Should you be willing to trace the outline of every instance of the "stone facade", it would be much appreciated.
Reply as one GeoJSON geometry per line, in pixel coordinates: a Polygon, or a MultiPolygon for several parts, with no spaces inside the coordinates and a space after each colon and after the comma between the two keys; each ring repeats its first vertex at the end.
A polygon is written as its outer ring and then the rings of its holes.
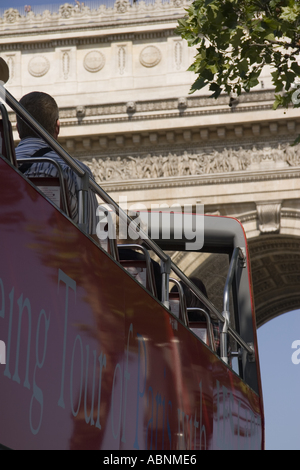
{"type": "MultiPolygon", "coordinates": [[[[174,31],[188,4],[188,0],[142,1],[117,0],[111,7],[100,5],[93,9],[78,2],[62,4],[56,11],[23,12],[10,7],[0,18],[0,54],[9,64],[10,78],[6,88],[17,98],[33,90],[49,92],[59,103],[61,126],[60,142],[71,155],[84,161],[93,171],[97,182],[117,200],[120,196],[127,195],[128,203],[141,202],[150,208],[152,204],[205,204],[207,213],[238,217],[244,225],[253,257],[254,289],[257,301],[258,320],[260,324],[292,307],[300,307],[296,272],[300,273],[299,254],[300,218],[300,146],[289,146],[300,132],[300,118],[298,109],[272,111],[274,92],[272,88],[270,70],[266,68],[256,89],[233,102],[224,94],[216,100],[209,99],[207,89],[190,96],[189,91],[195,77],[187,71],[195,53],[174,31]],[[281,268],[273,256],[276,251],[291,257],[291,250],[296,250],[294,263],[285,262],[284,278],[279,272],[281,268]],[[291,279],[286,303],[282,290],[276,303],[279,282],[287,283],[291,279]],[[266,262],[270,268],[264,279],[259,258],[261,253],[266,253],[266,262]],[[273,252],[269,254],[268,247],[271,242],[273,252]]],[[[187,254],[177,261],[189,276],[195,274],[195,259],[187,254]]],[[[11,114],[16,144],[18,140],[15,124],[15,116],[11,114]]]]}

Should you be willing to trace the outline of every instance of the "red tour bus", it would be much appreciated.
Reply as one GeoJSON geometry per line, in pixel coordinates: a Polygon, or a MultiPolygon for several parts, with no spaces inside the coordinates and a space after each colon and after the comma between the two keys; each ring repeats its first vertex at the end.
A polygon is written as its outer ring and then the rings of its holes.
{"type": "MultiPolygon", "coordinates": [[[[200,223],[203,233],[202,248],[186,249],[188,241],[178,227],[183,227],[191,214],[169,214],[170,236],[166,239],[160,217],[149,216],[149,226],[157,237],[121,246],[110,235],[115,220],[103,209],[104,221],[108,227],[106,246],[101,246],[86,233],[85,199],[87,184],[84,172],[56,141],[51,138],[1,85],[7,104],[82,177],[79,226],[69,218],[65,199],[63,175],[51,181],[29,180],[19,171],[14,154],[11,129],[6,110],[2,104],[0,172],[0,246],[1,254],[0,277],[0,417],[0,447],[4,449],[76,449],[173,451],[177,450],[264,449],[264,416],[249,255],[244,231],[239,222],[233,219],[194,214],[191,221],[200,223]],[[193,277],[202,280],[205,291],[177,267],[176,260],[185,260],[180,266],[193,266],[193,277]]],[[[121,220],[134,227],[138,226],[91,178],[88,183],[103,202],[110,205],[121,220]]],[[[8,78],[5,63],[1,63],[3,82],[8,78]]]]}

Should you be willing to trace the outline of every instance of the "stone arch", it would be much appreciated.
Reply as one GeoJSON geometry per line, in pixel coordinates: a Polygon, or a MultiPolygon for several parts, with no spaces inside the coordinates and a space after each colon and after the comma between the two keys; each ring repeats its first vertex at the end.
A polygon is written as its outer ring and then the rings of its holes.
{"type": "MultiPolygon", "coordinates": [[[[258,328],[269,321],[278,316],[293,310],[300,309],[300,237],[292,235],[270,234],[248,239],[249,250],[250,254],[254,297],[257,324],[258,328]]],[[[213,256],[203,253],[177,253],[173,255],[173,260],[188,277],[196,277],[204,281],[210,299],[221,312],[222,309],[222,294],[225,284],[228,267],[228,262],[219,255],[213,256]]]]}
{"type": "Polygon", "coordinates": [[[300,237],[285,235],[263,235],[249,240],[249,246],[252,270],[254,298],[255,302],[257,325],[258,328],[272,319],[280,315],[296,309],[300,308],[300,237]]]}

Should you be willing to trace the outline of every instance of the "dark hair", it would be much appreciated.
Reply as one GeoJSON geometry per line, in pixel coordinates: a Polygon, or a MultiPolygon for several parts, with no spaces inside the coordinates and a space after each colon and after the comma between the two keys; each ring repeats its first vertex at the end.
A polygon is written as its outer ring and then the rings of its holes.
{"type": "MultiPolygon", "coordinates": [[[[56,125],[59,118],[59,110],[56,101],[49,95],[45,93],[39,92],[33,92],[28,94],[21,98],[20,103],[41,125],[41,126],[53,136],[55,132],[56,125]]],[[[28,137],[37,137],[37,135],[31,128],[27,126],[21,118],[17,115],[17,122],[19,134],[21,139],[28,137]]]]}

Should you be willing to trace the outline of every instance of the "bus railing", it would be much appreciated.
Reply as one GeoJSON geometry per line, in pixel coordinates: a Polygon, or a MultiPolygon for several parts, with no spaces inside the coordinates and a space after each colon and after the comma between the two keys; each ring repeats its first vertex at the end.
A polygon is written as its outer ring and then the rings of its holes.
{"type": "MultiPolygon", "coordinates": [[[[0,96],[20,118],[42,138],[70,167],[80,177],[79,198],[79,222],[78,226],[87,234],[88,230],[88,191],[89,187],[107,204],[113,207],[119,217],[129,225],[140,232],[143,243],[159,257],[161,263],[162,285],[162,302],[167,309],[170,310],[169,295],[169,281],[171,269],[178,277],[193,293],[217,318],[224,326],[223,331],[224,335],[230,334],[241,347],[246,350],[251,360],[253,360],[253,347],[245,342],[239,334],[229,326],[227,327],[227,320],[205,296],[173,262],[169,256],[156,244],[122,208],[99,186],[65,150],[25,109],[9,92],[3,85],[3,80],[0,84],[0,96]]],[[[1,63],[0,71],[1,73],[1,67],[5,67],[5,63],[2,58],[1,63]]],[[[235,254],[234,260],[238,259],[235,254]]],[[[229,275],[232,271],[229,268],[229,275]]],[[[225,347],[223,339],[223,349],[225,347]]],[[[4,72],[3,76],[7,77],[4,72]]],[[[0,73],[0,80],[2,78],[0,73]]]]}

